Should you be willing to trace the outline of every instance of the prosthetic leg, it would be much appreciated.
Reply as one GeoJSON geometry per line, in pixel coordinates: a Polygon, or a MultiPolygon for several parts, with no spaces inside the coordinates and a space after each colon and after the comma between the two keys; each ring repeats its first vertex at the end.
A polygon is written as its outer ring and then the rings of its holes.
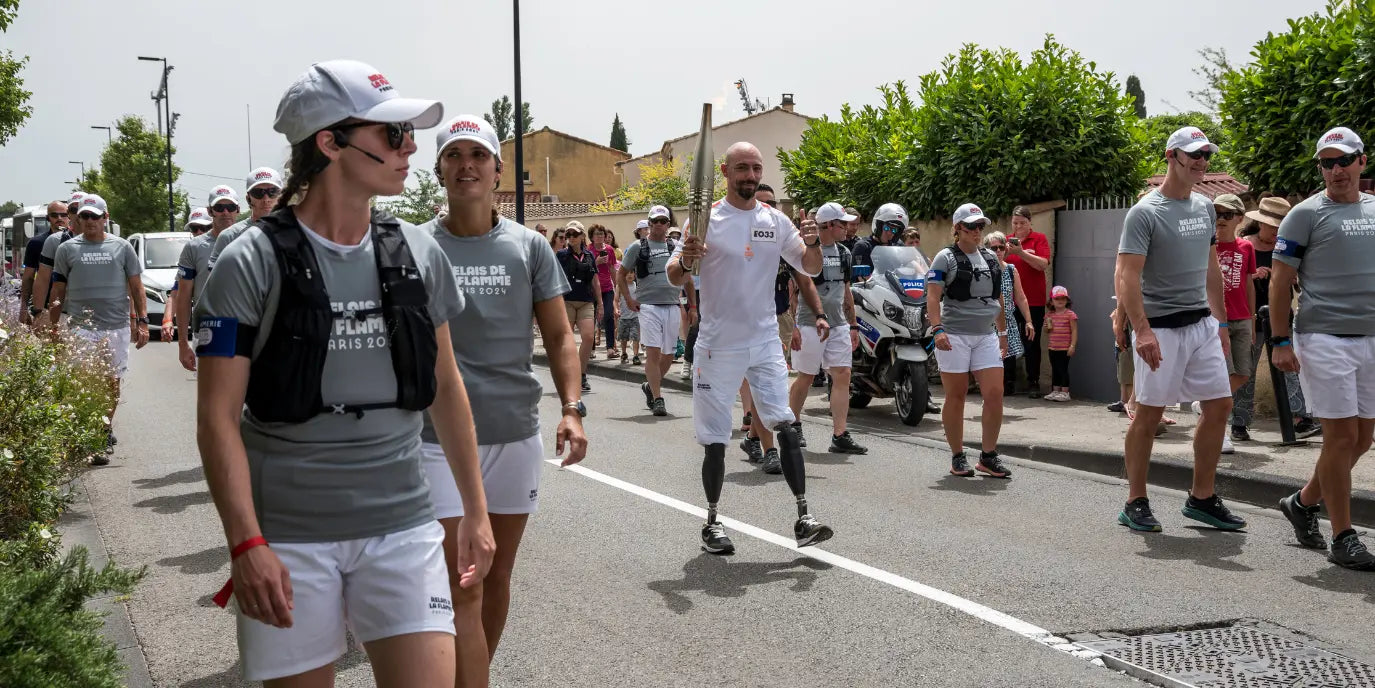
{"type": "Polygon", "coordinates": [[[833,529],[822,524],[810,514],[805,494],[805,466],[799,433],[795,426],[786,422],[775,425],[784,477],[796,500],[798,518],[794,527],[795,538],[799,547],[813,545],[830,539],[833,535],[833,529]]]}
{"type": "Polygon", "coordinates": [[[724,481],[724,459],[726,448],[724,443],[714,443],[704,446],[704,459],[702,469],[702,478],[704,490],[707,500],[707,521],[702,530],[701,536],[703,550],[709,553],[722,555],[735,553],[734,543],[725,534],[724,528],[717,520],[717,512],[724,481]]]}

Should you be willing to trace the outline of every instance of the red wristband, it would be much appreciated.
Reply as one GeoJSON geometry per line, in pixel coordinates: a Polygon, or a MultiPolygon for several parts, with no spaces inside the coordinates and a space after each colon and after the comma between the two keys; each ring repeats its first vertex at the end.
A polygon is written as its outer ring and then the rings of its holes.
{"type": "Polygon", "coordinates": [[[260,536],[255,536],[244,541],[232,549],[231,554],[231,561],[236,559],[250,549],[260,546],[268,546],[268,543],[264,537],[260,536]]]}

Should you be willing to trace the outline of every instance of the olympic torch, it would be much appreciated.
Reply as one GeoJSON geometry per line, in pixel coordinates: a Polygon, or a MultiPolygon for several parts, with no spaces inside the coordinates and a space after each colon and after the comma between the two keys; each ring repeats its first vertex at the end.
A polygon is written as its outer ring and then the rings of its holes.
{"type": "MultiPolygon", "coordinates": [[[[690,181],[687,233],[705,239],[709,223],[711,208],[714,201],[715,171],[715,161],[712,140],[712,103],[703,103],[700,128],[690,181]]],[[[694,262],[691,273],[695,276],[700,274],[701,260],[694,262]]]]}

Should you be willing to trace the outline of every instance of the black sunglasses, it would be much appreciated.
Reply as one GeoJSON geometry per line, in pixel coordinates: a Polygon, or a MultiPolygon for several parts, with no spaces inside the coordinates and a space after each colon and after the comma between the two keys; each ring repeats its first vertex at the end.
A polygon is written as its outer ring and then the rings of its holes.
{"type": "Polygon", "coordinates": [[[669,219],[665,218],[656,218],[650,220],[650,224],[666,224],[664,225],[670,224],[669,219]]]}
{"type": "Polygon", "coordinates": [[[880,227],[895,232],[900,232],[905,229],[905,225],[901,221],[893,220],[891,221],[885,221],[880,223],[880,227]]]}
{"type": "Polygon", "coordinates": [[[1243,214],[1239,212],[1229,211],[1225,211],[1219,212],[1217,214],[1218,219],[1226,221],[1229,221],[1242,215],[1243,214]]]}
{"type": "MultiPolygon", "coordinates": [[[[332,131],[344,131],[371,126],[381,126],[385,127],[389,146],[394,150],[399,150],[404,145],[405,137],[414,135],[414,126],[412,122],[390,123],[364,122],[357,122],[333,127],[332,131]]],[[[342,141],[341,145],[345,145],[342,141]]]]}
{"type": "Polygon", "coordinates": [[[217,204],[212,207],[212,211],[217,212],[239,212],[239,206],[231,204],[217,204]]]}
{"type": "Polygon", "coordinates": [[[251,199],[260,200],[264,198],[276,198],[280,195],[280,190],[274,187],[270,187],[266,188],[256,188],[249,190],[248,194],[251,199]]]}
{"type": "Polygon", "coordinates": [[[78,216],[79,218],[89,220],[99,220],[105,218],[105,214],[81,213],[78,216]]]}
{"type": "Polygon", "coordinates": [[[996,244],[989,247],[995,251],[1002,251],[1006,250],[1006,246],[1002,244],[996,244]]]}
{"type": "Polygon", "coordinates": [[[1213,152],[1208,149],[1202,149],[1192,152],[1184,151],[1180,149],[1176,149],[1176,153],[1182,153],[1190,158],[1194,160],[1203,159],[1211,159],[1213,152]]]}
{"type": "Polygon", "coordinates": [[[1343,168],[1347,167],[1353,164],[1363,156],[1363,153],[1353,153],[1333,158],[1319,158],[1319,164],[1322,168],[1330,170],[1339,166],[1343,168]]]}
{"type": "Polygon", "coordinates": [[[962,222],[960,224],[963,229],[970,231],[981,231],[985,225],[984,223],[980,222],[962,222]]]}

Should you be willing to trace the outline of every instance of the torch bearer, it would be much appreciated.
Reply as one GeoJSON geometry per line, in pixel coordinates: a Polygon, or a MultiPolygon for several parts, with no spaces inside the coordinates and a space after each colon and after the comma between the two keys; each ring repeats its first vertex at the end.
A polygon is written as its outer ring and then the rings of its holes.
{"type": "MultiPolygon", "coordinates": [[[[712,205],[714,201],[715,171],[715,162],[711,131],[712,127],[712,103],[703,103],[700,128],[690,181],[687,233],[706,239],[712,205]]],[[[701,260],[695,262],[692,268],[692,273],[695,277],[700,274],[701,260]]]]}

